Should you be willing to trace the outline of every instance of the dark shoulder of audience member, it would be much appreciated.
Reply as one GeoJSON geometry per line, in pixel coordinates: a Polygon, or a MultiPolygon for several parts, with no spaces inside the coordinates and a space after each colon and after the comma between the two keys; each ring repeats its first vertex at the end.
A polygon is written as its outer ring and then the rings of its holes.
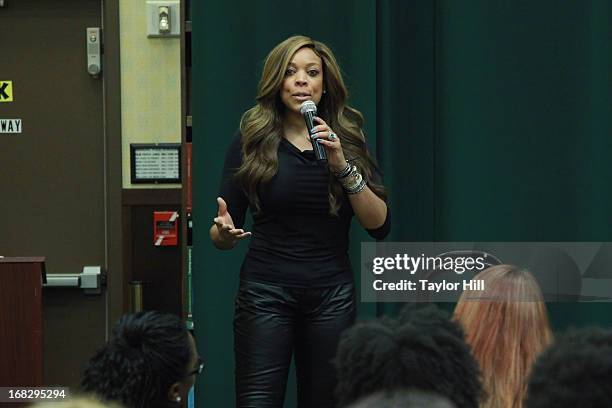
{"type": "Polygon", "coordinates": [[[536,360],[529,382],[525,407],[530,408],[576,408],[606,408],[612,406],[612,329],[587,328],[578,330],[573,330],[562,336],[536,360]]]}
{"type": "Polygon", "coordinates": [[[193,353],[188,339],[189,335],[184,323],[177,316],[151,311],[124,315],[118,322],[108,343],[92,357],[85,371],[81,386],[83,391],[96,394],[103,400],[119,402],[130,408],[181,406],[169,401],[168,392],[171,387],[184,378],[193,353]]]}
{"type": "Polygon", "coordinates": [[[456,408],[453,404],[445,398],[435,394],[414,390],[399,390],[401,391],[386,392],[378,393],[362,399],[346,408],[456,408]]]}
{"type": "Polygon", "coordinates": [[[426,307],[410,306],[403,311],[398,319],[385,318],[358,324],[347,330],[341,337],[335,362],[338,374],[338,382],[336,393],[340,406],[346,406],[364,396],[383,391],[392,391],[410,388],[439,394],[447,398],[459,408],[477,408],[482,391],[477,364],[464,340],[463,333],[459,325],[449,319],[449,315],[430,304],[426,307]]]}

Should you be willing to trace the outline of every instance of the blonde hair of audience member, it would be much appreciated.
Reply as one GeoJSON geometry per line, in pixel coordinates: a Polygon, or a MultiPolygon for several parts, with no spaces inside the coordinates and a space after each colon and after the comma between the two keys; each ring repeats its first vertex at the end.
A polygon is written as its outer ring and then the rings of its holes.
{"type": "Polygon", "coordinates": [[[445,398],[440,395],[415,389],[402,389],[394,391],[380,392],[364,398],[346,408],[436,408],[455,408],[455,405],[445,398]]]}
{"type": "Polygon", "coordinates": [[[122,408],[122,406],[115,403],[107,402],[104,403],[95,398],[91,397],[80,396],[80,397],[69,398],[64,401],[52,402],[43,402],[32,405],[31,408],[122,408]]]}
{"type": "Polygon", "coordinates": [[[467,343],[472,347],[473,354],[480,366],[485,393],[484,400],[480,403],[480,408],[522,408],[527,386],[528,376],[536,357],[553,341],[546,308],[540,288],[534,277],[528,271],[512,265],[496,265],[481,272],[473,278],[484,282],[484,291],[467,290],[463,292],[455,308],[454,317],[464,328],[467,343]]]}

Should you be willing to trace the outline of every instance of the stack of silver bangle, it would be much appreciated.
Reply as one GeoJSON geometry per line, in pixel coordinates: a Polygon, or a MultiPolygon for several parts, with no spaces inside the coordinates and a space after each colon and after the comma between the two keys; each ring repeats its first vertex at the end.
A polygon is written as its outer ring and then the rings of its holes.
{"type": "Polygon", "coordinates": [[[347,166],[342,170],[338,172],[334,172],[334,176],[336,177],[343,187],[345,191],[349,194],[356,194],[364,190],[366,186],[366,183],[362,176],[355,165],[351,165],[347,160],[347,166]]]}

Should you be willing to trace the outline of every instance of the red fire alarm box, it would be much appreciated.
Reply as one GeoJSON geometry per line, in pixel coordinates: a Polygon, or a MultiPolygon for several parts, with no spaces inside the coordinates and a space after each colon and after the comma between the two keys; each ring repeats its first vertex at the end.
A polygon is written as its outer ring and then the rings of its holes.
{"type": "Polygon", "coordinates": [[[170,211],[154,211],[154,246],[178,246],[178,212],[170,211]]]}

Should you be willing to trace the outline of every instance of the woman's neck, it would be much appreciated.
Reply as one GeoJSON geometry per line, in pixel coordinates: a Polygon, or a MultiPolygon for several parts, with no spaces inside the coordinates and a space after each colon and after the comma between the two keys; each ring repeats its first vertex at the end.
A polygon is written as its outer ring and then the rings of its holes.
{"type": "Polygon", "coordinates": [[[285,138],[291,141],[292,140],[299,137],[304,137],[308,132],[305,121],[301,115],[295,112],[287,112],[283,118],[283,129],[285,138]]]}

